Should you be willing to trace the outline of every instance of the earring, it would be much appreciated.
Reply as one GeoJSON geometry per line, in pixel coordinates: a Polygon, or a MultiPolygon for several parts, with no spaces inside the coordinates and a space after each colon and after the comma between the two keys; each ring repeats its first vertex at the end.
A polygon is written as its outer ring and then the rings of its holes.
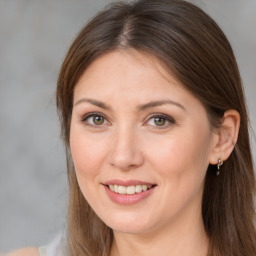
{"type": "Polygon", "coordinates": [[[217,170],[218,168],[216,175],[219,176],[220,174],[220,168],[223,164],[223,161],[220,157],[218,160],[217,166],[217,170]]]}

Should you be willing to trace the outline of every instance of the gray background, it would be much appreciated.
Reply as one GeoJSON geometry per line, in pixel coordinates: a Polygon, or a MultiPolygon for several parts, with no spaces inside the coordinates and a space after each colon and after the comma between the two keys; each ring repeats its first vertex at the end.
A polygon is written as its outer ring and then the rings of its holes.
{"type": "MultiPolygon", "coordinates": [[[[54,237],[57,232],[65,228],[65,222],[67,203],[67,186],[65,170],[65,162],[63,146],[59,138],[59,126],[55,108],[55,87],[58,71],[65,54],[72,40],[82,26],[97,11],[111,1],[75,0],[0,0],[0,253],[20,247],[31,245],[38,246],[44,244],[54,237]]],[[[195,2],[216,19],[230,40],[236,54],[244,83],[253,130],[256,126],[256,115],[255,111],[256,103],[256,71],[256,0],[199,0],[195,2]]]]}

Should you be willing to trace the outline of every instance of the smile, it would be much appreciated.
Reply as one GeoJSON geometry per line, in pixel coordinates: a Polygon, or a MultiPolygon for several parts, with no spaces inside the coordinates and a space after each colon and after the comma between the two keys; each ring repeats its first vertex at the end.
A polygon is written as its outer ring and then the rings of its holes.
{"type": "Polygon", "coordinates": [[[145,200],[147,198],[154,193],[155,189],[158,185],[146,182],[135,180],[130,180],[126,181],[120,180],[112,180],[102,184],[105,188],[106,193],[111,200],[112,201],[117,204],[122,205],[130,205],[138,203],[145,200]]]}
{"type": "Polygon", "coordinates": [[[114,192],[118,194],[127,195],[132,195],[147,191],[148,190],[152,188],[152,185],[137,185],[125,186],[113,184],[109,184],[111,185],[108,185],[109,189],[114,192]]]}

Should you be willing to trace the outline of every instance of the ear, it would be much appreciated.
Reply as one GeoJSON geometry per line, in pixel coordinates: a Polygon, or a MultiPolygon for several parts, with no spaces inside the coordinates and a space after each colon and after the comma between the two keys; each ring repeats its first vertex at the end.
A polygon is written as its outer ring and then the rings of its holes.
{"type": "Polygon", "coordinates": [[[218,163],[218,159],[220,159],[220,158],[224,161],[228,159],[233,150],[238,138],[239,129],[240,125],[240,114],[235,110],[228,110],[224,113],[220,127],[215,129],[213,136],[213,145],[212,150],[210,156],[209,162],[214,165],[218,163]]]}

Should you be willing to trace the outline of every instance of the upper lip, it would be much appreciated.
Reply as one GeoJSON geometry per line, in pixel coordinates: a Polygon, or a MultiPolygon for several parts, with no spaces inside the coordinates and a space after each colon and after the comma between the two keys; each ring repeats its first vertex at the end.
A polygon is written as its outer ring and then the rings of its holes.
{"type": "Polygon", "coordinates": [[[137,180],[126,180],[112,179],[114,180],[109,180],[103,183],[105,185],[115,185],[124,186],[141,185],[157,185],[149,182],[137,180]]]}

